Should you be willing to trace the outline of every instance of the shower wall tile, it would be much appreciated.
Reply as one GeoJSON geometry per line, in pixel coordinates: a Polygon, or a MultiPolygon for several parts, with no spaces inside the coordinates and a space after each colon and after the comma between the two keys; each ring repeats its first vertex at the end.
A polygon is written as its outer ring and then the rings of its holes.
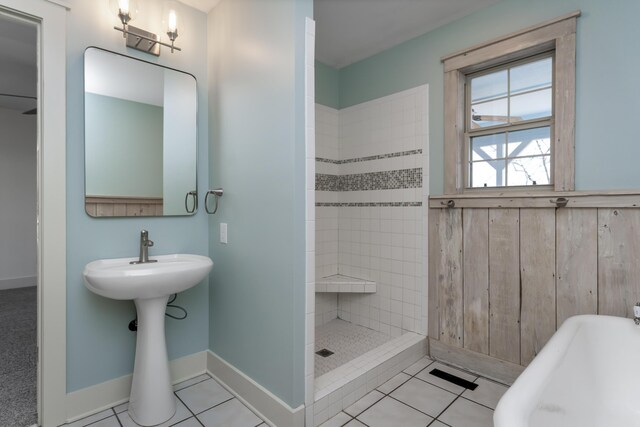
{"type": "Polygon", "coordinates": [[[357,185],[345,188],[339,193],[338,236],[338,269],[341,274],[377,281],[378,293],[369,295],[341,294],[338,299],[338,317],[397,337],[406,331],[425,333],[423,325],[423,290],[425,286],[423,236],[425,229],[422,203],[425,199],[423,170],[428,170],[426,154],[426,87],[406,91],[340,111],[340,175],[371,174],[377,178],[388,178],[382,185],[357,185]],[[379,206],[390,203],[394,206],[379,206]]]}
{"type": "MultiPolygon", "coordinates": [[[[336,162],[339,158],[339,111],[316,103],[316,158],[322,158],[329,161],[315,161],[316,173],[335,178],[339,173],[339,166],[336,162]]],[[[338,273],[338,210],[334,207],[316,207],[316,269],[315,274],[316,278],[334,275],[338,273]]],[[[331,204],[338,202],[338,193],[334,191],[316,191],[316,204],[326,203],[331,204]]],[[[337,314],[337,306],[327,311],[337,314]]],[[[323,320],[325,316],[321,311],[317,317],[323,320]]],[[[317,177],[313,183],[316,185],[317,177]]]]}
{"type": "Polygon", "coordinates": [[[338,317],[338,293],[316,293],[316,306],[315,317],[316,327],[323,325],[338,317]]]}
{"type": "Polygon", "coordinates": [[[426,198],[428,185],[427,108],[427,86],[422,86],[338,111],[321,105],[316,105],[316,191],[316,207],[316,278],[339,274],[375,281],[378,285],[376,294],[344,294],[328,297],[327,301],[316,300],[316,323],[321,324],[335,315],[345,320],[395,336],[407,331],[426,334],[426,265],[426,206],[422,205],[426,198]],[[338,302],[335,312],[332,303],[338,302]]]}

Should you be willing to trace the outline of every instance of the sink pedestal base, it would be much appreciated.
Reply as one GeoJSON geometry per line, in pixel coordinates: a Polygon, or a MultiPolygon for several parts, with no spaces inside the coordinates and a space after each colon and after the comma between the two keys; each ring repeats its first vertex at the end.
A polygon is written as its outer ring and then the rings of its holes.
{"type": "Polygon", "coordinates": [[[138,322],[135,361],[129,406],[128,412],[134,422],[143,426],[152,426],[160,424],[168,420],[176,413],[176,402],[171,383],[165,336],[165,311],[169,295],[161,297],[149,299],[135,299],[138,322]]]}

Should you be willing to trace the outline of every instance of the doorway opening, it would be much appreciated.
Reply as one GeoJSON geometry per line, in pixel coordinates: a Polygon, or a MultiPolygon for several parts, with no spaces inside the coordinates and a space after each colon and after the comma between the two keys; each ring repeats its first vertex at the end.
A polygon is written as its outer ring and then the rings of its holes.
{"type": "Polygon", "coordinates": [[[37,83],[38,79],[37,50],[38,27],[35,23],[5,14],[0,14],[0,104],[0,196],[0,403],[0,425],[29,426],[38,423],[37,395],[38,349],[37,340],[38,268],[37,253],[37,83]]]}

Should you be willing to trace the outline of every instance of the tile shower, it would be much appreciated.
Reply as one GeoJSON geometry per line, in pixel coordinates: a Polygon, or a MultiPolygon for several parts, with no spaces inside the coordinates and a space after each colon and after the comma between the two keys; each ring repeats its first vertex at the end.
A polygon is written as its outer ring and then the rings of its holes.
{"type": "Polygon", "coordinates": [[[316,426],[351,402],[359,395],[403,369],[402,364],[410,363],[420,357],[426,332],[426,210],[422,207],[428,190],[427,109],[427,86],[422,86],[339,110],[316,104],[316,240],[315,349],[326,348],[337,353],[326,359],[316,355],[315,383],[316,403],[314,409],[316,426]],[[366,372],[367,381],[356,382],[357,372],[367,365],[378,370],[366,372]]]}

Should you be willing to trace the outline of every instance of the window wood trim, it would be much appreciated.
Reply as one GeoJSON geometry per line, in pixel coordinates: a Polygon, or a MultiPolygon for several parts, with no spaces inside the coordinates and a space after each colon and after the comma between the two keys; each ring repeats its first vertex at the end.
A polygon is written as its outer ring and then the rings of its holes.
{"type": "Polygon", "coordinates": [[[575,189],[574,174],[575,102],[575,71],[576,21],[581,11],[577,11],[572,13],[490,41],[442,58],[444,67],[444,194],[459,194],[465,191],[464,137],[465,127],[465,95],[464,90],[466,75],[475,71],[540,53],[550,49],[555,49],[554,92],[554,150],[553,155],[554,191],[571,191],[575,189]]]}

